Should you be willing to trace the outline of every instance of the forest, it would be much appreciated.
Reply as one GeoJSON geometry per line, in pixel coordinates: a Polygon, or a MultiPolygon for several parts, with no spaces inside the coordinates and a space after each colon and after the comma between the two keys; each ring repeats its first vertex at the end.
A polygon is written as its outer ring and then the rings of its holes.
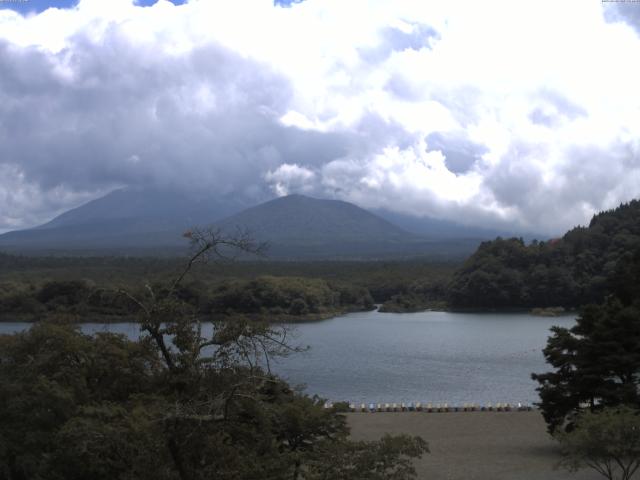
{"type": "MultiPolygon", "coordinates": [[[[403,309],[425,309],[427,299],[443,301],[444,288],[458,264],[450,262],[406,261],[362,262],[276,262],[265,259],[196,265],[193,272],[198,274],[181,284],[180,295],[204,316],[211,314],[224,315],[240,313],[273,321],[301,321],[316,320],[352,311],[372,310],[375,304],[384,304],[392,312],[399,299],[412,298],[416,303],[403,309]]],[[[34,257],[0,254],[0,320],[34,320],[38,318],[65,318],[71,322],[92,321],[123,321],[131,318],[131,301],[119,293],[124,289],[140,292],[146,283],[162,282],[172,277],[181,268],[182,258],[54,257],[34,257]]]]}
{"type": "Polygon", "coordinates": [[[455,273],[447,289],[448,304],[453,309],[528,309],[538,307],[564,307],[570,310],[589,303],[600,303],[615,287],[635,252],[640,248],[640,201],[634,200],[615,209],[596,214],[587,227],[577,227],[569,231],[561,238],[542,242],[534,241],[528,245],[521,239],[497,239],[480,245],[478,249],[455,273]]]}

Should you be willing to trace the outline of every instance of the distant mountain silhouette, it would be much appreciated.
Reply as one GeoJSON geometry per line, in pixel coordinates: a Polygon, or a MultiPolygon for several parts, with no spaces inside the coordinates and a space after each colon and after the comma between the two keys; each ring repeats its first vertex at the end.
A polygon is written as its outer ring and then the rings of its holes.
{"type": "Polygon", "coordinates": [[[279,198],[245,209],[233,199],[212,199],[195,201],[182,194],[157,190],[140,190],[122,189],[63,213],[46,224],[34,228],[0,235],[0,248],[9,252],[91,254],[142,254],[147,255],[183,252],[187,244],[181,233],[190,227],[214,225],[229,233],[247,229],[256,240],[269,242],[268,256],[276,259],[385,258],[428,256],[443,258],[462,257],[471,253],[481,241],[492,237],[472,231],[450,229],[452,235],[447,236],[441,227],[435,235],[411,233],[395,224],[355,205],[344,201],[315,199],[301,195],[291,195],[279,198]]]}
{"type": "Polygon", "coordinates": [[[206,225],[241,210],[242,206],[231,200],[205,200],[195,201],[180,193],[151,189],[120,189],[64,213],[49,222],[31,229],[6,233],[0,236],[0,246],[11,251],[93,251],[106,249],[124,253],[123,249],[174,248],[184,248],[185,242],[181,235],[186,229],[194,225],[206,225]]]}
{"type": "Polygon", "coordinates": [[[175,192],[145,189],[139,190],[120,189],[64,213],[41,226],[36,228],[40,230],[81,225],[95,224],[101,222],[133,220],[141,221],[146,226],[155,225],[159,230],[174,226],[176,221],[181,222],[185,215],[191,216],[202,214],[190,199],[183,195],[175,192]]]}

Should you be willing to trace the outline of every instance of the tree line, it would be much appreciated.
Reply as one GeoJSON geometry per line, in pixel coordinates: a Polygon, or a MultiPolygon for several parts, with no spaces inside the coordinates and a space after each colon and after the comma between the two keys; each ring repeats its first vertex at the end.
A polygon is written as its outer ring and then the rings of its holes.
{"type": "MultiPolygon", "coordinates": [[[[370,310],[374,304],[385,304],[387,311],[413,311],[423,309],[445,299],[445,287],[458,264],[398,261],[380,262],[294,262],[244,261],[196,265],[197,277],[185,280],[180,287],[182,297],[198,308],[202,314],[235,312],[284,321],[311,320],[357,310],[370,310]]],[[[92,258],[20,257],[0,253],[0,280],[0,320],[27,320],[65,317],[71,321],[128,321],[131,317],[131,304],[116,294],[123,287],[138,292],[145,281],[166,282],[179,270],[181,262],[174,258],[92,258]]]]}
{"type": "MultiPolygon", "coordinates": [[[[366,288],[346,283],[313,278],[262,276],[251,280],[223,280],[211,286],[203,282],[187,282],[174,292],[203,316],[214,314],[229,315],[236,313],[250,314],[272,321],[281,321],[338,315],[345,312],[370,310],[374,308],[374,301],[366,288]]],[[[133,307],[131,300],[119,294],[117,286],[102,287],[84,280],[56,280],[47,282],[36,288],[4,284],[0,294],[0,310],[5,318],[29,320],[64,317],[71,321],[119,321],[132,318],[133,307]]],[[[141,293],[140,288],[132,290],[141,293]]]]}

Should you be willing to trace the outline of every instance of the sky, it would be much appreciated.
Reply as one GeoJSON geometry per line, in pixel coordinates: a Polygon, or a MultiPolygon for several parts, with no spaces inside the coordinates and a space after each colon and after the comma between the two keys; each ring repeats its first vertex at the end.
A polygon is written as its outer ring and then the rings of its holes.
{"type": "Polygon", "coordinates": [[[232,196],[251,204],[292,193],[351,201],[363,207],[451,220],[470,225],[527,230],[553,235],[587,222],[594,213],[640,196],[640,2],[603,2],[599,0],[527,1],[303,0],[163,1],[142,0],[16,1],[0,0],[0,232],[37,225],[68,209],[122,187],[179,190],[196,198],[232,196]]]}

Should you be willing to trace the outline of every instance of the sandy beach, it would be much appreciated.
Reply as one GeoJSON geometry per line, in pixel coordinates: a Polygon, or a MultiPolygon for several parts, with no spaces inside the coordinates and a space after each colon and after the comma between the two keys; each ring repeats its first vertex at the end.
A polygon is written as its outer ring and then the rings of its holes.
{"type": "Polygon", "coordinates": [[[539,411],[522,412],[425,413],[421,412],[383,413],[353,413],[347,414],[353,438],[360,440],[374,440],[386,433],[396,434],[403,433],[422,436],[429,444],[431,452],[415,463],[419,479],[432,480],[503,480],[509,479],[538,480],[573,479],[578,480],[595,480],[601,478],[596,472],[585,470],[572,474],[564,470],[554,468],[560,458],[557,445],[547,434],[545,424],[539,411]]]}

